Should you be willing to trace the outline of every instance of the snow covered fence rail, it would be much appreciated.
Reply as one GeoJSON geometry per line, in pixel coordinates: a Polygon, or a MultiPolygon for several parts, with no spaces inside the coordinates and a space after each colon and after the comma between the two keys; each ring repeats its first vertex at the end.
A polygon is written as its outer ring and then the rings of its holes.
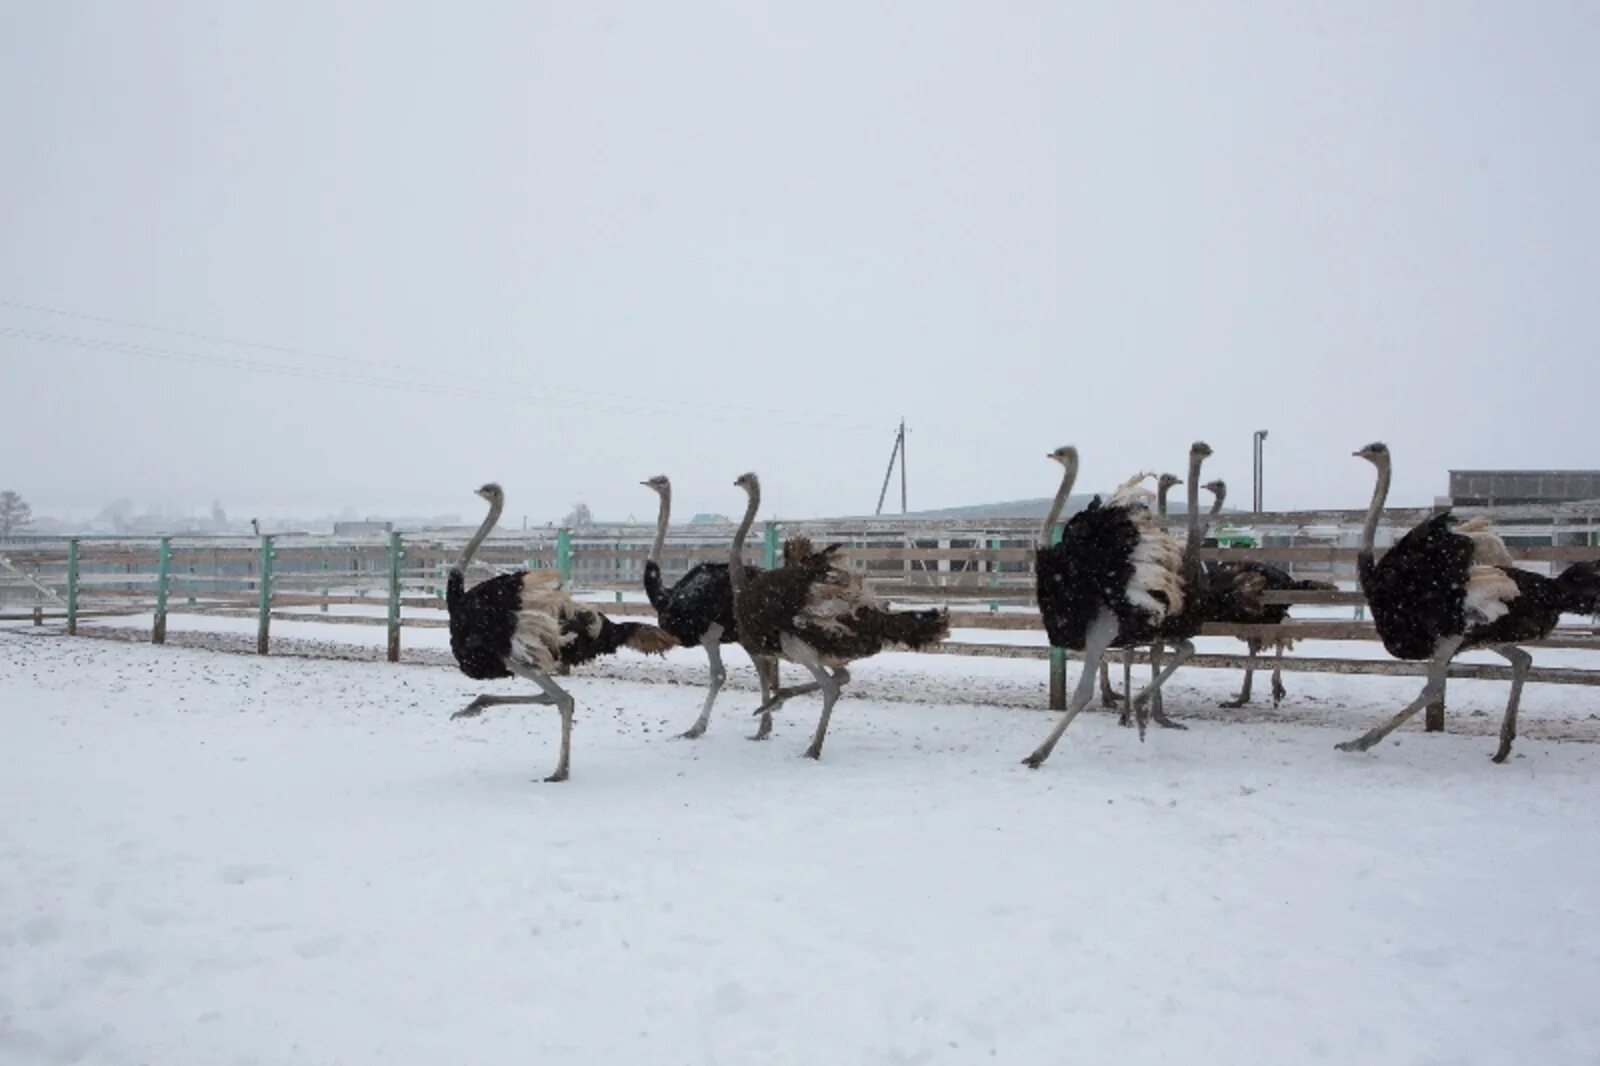
{"type": "MultiPolygon", "coordinates": [[[[42,539],[6,547],[9,568],[0,573],[0,618],[65,619],[70,633],[79,618],[120,614],[152,616],[151,640],[162,642],[171,614],[221,614],[257,618],[257,651],[267,653],[273,620],[387,626],[389,659],[400,659],[402,629],[442,627],[444,576],[464,537],[441,532],[354,538],[285,534],[251,538],[42,539]]],[[[1030,519],[909,521],[875,519],[825,523],[768,523],[746,555],[750,564],[775,566],[783,536],[802,533],[820,542],[844,542],[847,561],[877,593],[897,601],[946,605],[955,630],[1029,632],[1037,642],[955,640],[939,649],[940,654],[1046,659],[1050,661],[1052,706],[1064,698],[1066,654],[1047,648],[1033,600],[1033,545],[1038,523],[1030,519]]],[[[1354,584],[1355,543],[1362,511],[1223,513],[1204,558],[1260,561],[1339,583],[1339,589],[1268,593],[1269,600],[1317,610],[1321,617],[1297,618],[1278,626],[1208,625],[1205,637],[1373,643],[1377,638],[1354,584]],[[1328,617],[1328,609],[1351,608],[1352,617],[1328,617]]],[[[492,538],[480,552],[481,574],[519,568],[556,570],[571,588],[620,615],[652,614],[639,591],[652,528],[638,525],[504,534],[492,538]]],[[[1459,510],[1493,517],[1519,564],[1549,569],[1600,557],[1600,503],[1459,510]]],[[[731,529],[712,523],[674,529],[659,561],[669,582],[700,561],[724,561],[731,529]]],[[[1287,656],[1282,665],[1286,671],[1413,676],[1421,667],[1373,656],[1370,647],[1352,656],[1287,656]]],[[[1534,648],[1600,651],[1600,630],[1593,625],[1568,624],[1534,648]]],[[[1528,680],[1557,684],[1600,684],[1600,670],[1539,665],[1528,680]]],[[[1381,546],[1433,512],[1394,508],[1384,513],[1381,546]]],[[[1245,655],[1200,653],[1189,664],[1201,668],[1242,668],[1245,655]]],[[[1457,665],[1451,676],[1506,680],[1506,666],[1457,665]]]]}

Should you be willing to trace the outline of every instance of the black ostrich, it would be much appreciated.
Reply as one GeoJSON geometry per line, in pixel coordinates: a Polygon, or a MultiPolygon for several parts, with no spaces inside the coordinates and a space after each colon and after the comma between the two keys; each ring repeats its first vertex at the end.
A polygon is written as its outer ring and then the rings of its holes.
{"type": "MultiPolygon", "coordinates": [[[[737,625],[734,617],[732,587],[727,563],[702,562],[694,566],[672,588],[664,588],[659,563],[670,518],[671,484],[666,475],[658,475],[641,483],[659,494],[660,502],[656,534],[644,571],[644,586],[650,603],[657,611],[659,625],[684,647],[699,645],[705,649],[709,663],[710,687],[697,720],[681,737],[687,740],[701,737],[708,726],[714,702],[726,678],[720,646],[737,641],[737,625]]],[[[763,707],[767,703],[771,689],[776,687],[776,660],[761,658],[754,661],[761,687],[763,707]]],[[[771,730],[771,710],[764,710],[762,724],[755,738],[765,738],[771,730]]]]}
{"type": "Polygon", "coordinates": [[[1387,722],[1338,747],[1345,751],[1367,751],[1426,705],[1442,698],[1450,662],[1459,652],[1472,648],[1491,649],[1510,661],[1514,676],[1493,762],[1504,763],[1513,744],[1521,692],[1533,658],[1518,645],[1547,636],[1565,612],[1594,615],[1600,608],[1600,573],[1593,564],[1576,564],[1552,579],[1515,567],[1502,540],[1482,517],[1463,522],[1446,510],[1420,523],[1376,561],[1374,549],[1375,533],[1390,485],[1391,459],[1386,445],[1374,442],[1354,454],[1377,466],[1377,483],[1366,521],[1358,561],[1360,583],[1386,651],[1400,660],[1428,660],[1427,681],[1420,695],[1387,722]]]}
{"type": "Polygon", "coordinates": [[[1067,446],[1048,455],[1064,466],[1063,479],[1042,530],[1036,554],[1036,596],[1051,645],[1083,653],[1084,668],[1065,715],[1023,764],[1036,768],[1047,759],[1073,719],[1092,698],[1096,671],[1107,649],[1161,643],[1176,645],[1176,658],[1133,700],[1142,722],[1147,697],[1193,650],[1174,621],[1195,613],[1189,601],[1203,583],[1196,560],[1200,535],[1197,496],[1199,466],[1211,449],[1199,441],[1191,449],[1189,476],[1189,548],[1164,531],[1151,512],[1152,494],[1139,487],[1148,475],[1138,475],[1125,483],[1103,504],[1098,496],[1067,523],[1059,544],[1049,545],[1050,533],[1075,481],[1079,464],[1077,449],[1067,446]]]}
{"type": "Polygon", "coordinates": [[[745,473],[734,482],[748,494],[747,510],[734,538],[729,560],[739,640],[753,658],[783,659],[807,668],[816,682],[775,692],[769,703],[821,689],[824,704],[812,742],[803,754],[819,760],[834,704],[849,678],[847,664],[887,650],[915,650],[935,644],[948,636],[948,613],[943,609],[920,611],[890,611],[865,589],[858,577],[836,563],[837,543],[817,552],[806,537],[791,537],[785,545],[782,566],[763,572],[747,571],[742,555],[744,542],[760,507],[760,485],[755,473],[745,473]]]}
{"type": "MultiPolygon", "coordinates": [[[[1296,591],[1335,591],[1337,586],[1329,582],[1295,578],[1282,568],[1265,563],[1246,561],[1222,561],[1208,564],[1213,584],[1211,596],[1210,621],[1221,623],[1269,625],[1280,624],[1289,618],[1290,605],[1264,602],[1264,593],[1296,591]]],[[[1251,701],[1253,674],[1264,642],[1258,637],[1243,638],[1249,652],[1240,693],[1233,699],[1222,703],[1221,707],[1234,709],[1246,706],[1251,701]]],[[[1275,655],[1271,680],[1273,706],[1277,707],[1286,693],[1281,677],[1282,656],[1294,643],[1289,637],[1274,640],[1275,655]]],[[[1210,514],[1214,516],[1221,510],[1226,493],[1225,483],[1216,479],[1203,487],[1215,496],[1210,514]]]]}
{"type": "Polygon", "coordinates": [[[581,664],[625,646],[649,654],[660,654],[675,644],[671,635],[652,625],[613,622],[598,610],[574,601],[549,571],[520,571],[497,575],[467,589],[464,576],[476,550],[498,521],[505,501],[499,484],[490,483],[476,491],[489,503],[489,513],[449,572],[446,597],[452,651],[462,672],[477,681],[517,676],[536,683],[543,693],[526,696],[480,695],[451,718],[475,717],[491,706],[510,704],[556,705],[561,714],[561,745],[558,765],[547,781],[558,782],[568,779],[574,700],[550,675],[552,671],[581,664]]]}

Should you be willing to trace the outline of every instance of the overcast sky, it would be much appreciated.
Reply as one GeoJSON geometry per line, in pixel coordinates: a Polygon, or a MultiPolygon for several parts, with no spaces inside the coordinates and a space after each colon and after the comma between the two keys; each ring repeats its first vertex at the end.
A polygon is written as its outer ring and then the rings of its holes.
{"type": "Polygon", "coordinates": [[[1266,428],[1268,506],[1364,506],[1372,471],[1349,452],[1383,438],[1396,454],[1395,503],[1430,501],[1452,466],[1600,467],[1595,424],[1600,326],[1600,5],[1590,3],[1164,4],[682,4],[13,2],[0,20],[0,477],[46,513],[94,510],[119,495],[153,505],[241,510],[479,513],[473,487],[500,479],[511,516],[554,519],[582,498],[603,518],[654,514],[642,477],[671,474],[680,514],[739,509],[735,475],[761,472],[771,513],[794,517],[871,511],[899,416],[908,418],[913,508],[1048,495],[1059,471],[1044,453],[1072,442],[1084,453],[1083,489],[1105,488],[1140,468],[1179,468],[1196,437],[1217,450],[1209,469],[1249,500],[1251,430],[1266,428]]]}

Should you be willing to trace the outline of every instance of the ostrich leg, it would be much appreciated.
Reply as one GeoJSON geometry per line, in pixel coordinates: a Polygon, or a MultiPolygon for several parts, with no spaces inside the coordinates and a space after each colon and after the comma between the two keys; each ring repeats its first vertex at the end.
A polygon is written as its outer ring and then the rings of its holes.
{"type": "Polygon", "coordinates": [[[1450,662],[1462,643],[1462,638],[1458,636],[1442,640],[1436,647],[1434,655],[1429,665],[1427,681],[1420,695],[1387,722],[1374,728],[1356,739],[1338,744],[1336,748],[1342,751],[1366,751],[1378,743],[1421,709],[1442,696],[1450,662]]]}
{"type": "Polygon", "coordinates": [[[451,720],[479,716],[489,707],[493,706],[518,704],[523,705],[553,705],[555,701],[547,695],[499,696],[486,694],[478,696],[465,707],[451,715],[451,720]]]}
{"type": "Polygon", "coordinates": [[[573,716],[575,703],[572,696],[543,671],[528,666],[507,663],[508,667],[513,673],[538,685],[543,691],[543,699],[533,698],[541,702],[553,703],[559,710],[561,717],[561,740],[559,760],[555,771],[544,780],[552,783],[566,781],[569,775],[573,716]]]}
{"type": "Polygon", "coordinates": [[[1283,685],[1281,676],[1282,670],[1282,662],[1285,650],[1283,641],[1279,640],[1276,646],[1274,664],[1271,680],[1271,688],[1274,708],[1278,707],[1286,694],[1286,690],[1283,685]]]}
{"type": "Polygon", "coordinates": [[[747,739],[759,741],[769,739],[772,727],[772,715],[769,703],[772,689],[777,688],[777,660],[765,657],[754,657],[753,662],[757,673],[761,691],[761,709],[756,712],[761,718],[757,733],[747,739]]]}
{"type": "Polygon", "coordinates": [[[1512,664],[1513,676],[1507,707],[1501,728],[1499,745],[1492,761],[1499,765],[1508,758],[1516,732],[1517,717],[1522,689],[1532,661],[1531,655],[1521,648],[1509,646],[1494,649],[1512,664]]]}
{"type": "MultiPolygon", "coordinates": [[[[1123,727],[1132,726],[1131,683],[1134,649],[1130,647],[1123,650],[1123,691],[1120,701],[1113,694],[1113,703],[1107,704],[1105,700],[1105,691],[1102,687],[1102,704],[1106,706],[1115,706],[1117,702],[1121,702],[1121,712],[1119,716],[1119,725],[1123,727]]],[[[1102,678],[1104,679],[1107,668],[1106,660],[1101,661],[1102,678]]]]}
{"type": "Polygon", "coordinates": [[[1073,719],[1093,698],[1096,669],[1116,634],[1117,620],[1114,614],[1102,608],[1088,629],[1084,650],[1084,669],[1067,710],[1048,736],[1030,756],[1023,760],[1023,764],[1036,769],[1047,759],[1073,719]]]}
{"type": "Polygon", "coordinates": [[[720,652],[720,643],[723,630],[721,624],[713,623],[704,635],[701,642],[708,658],[710,683],[708,692],[697,720],[687,731],[680,735],[680,739],[696,739],[702,736],[708,727],[713,704],[726,678],[720,652]]]}
{"type": "MultiPolygon", "coordinates": [[[[1134,697],[1136,708],[1142,714],[1143,707],[1177,669],[1193,655],[1195,650],[1192,641],[1181,640],[1173,646],[1175,653],[1171,661],[1165,665],[1153,679],[1150,685],[1134,697]]],[[[1170,728],[1187,728],[1178,723],[1171,723],[1170,728]]]]}
{"type": "Polygon", "coordinates": [[[1235,709],[1243,707],[1249,703],[1251,698],[1253,675],[1260,646],[1259,640],[1255,638],[1247,638],[1248,655],[1241,692],[1233,699],[1219,705],[1224,708],[1235,709]]]}
{"type": "Polygon", "coordinates": [[[849,679],[843,670],[830,674],[825,666],[806,664],[817,678],[823,692],[823,707],[812,742],[804,753],[805,757],[815,760],[819,760],[834,705],[839,697],[842,684],[849,679]]]}
{"type": "MultiPolygon", "coordinates": [[[[1109,664],[1102,659],[1099,669],[1101,706],[1107,708],[1113,708],[1118,706],[1120,699],[1112,686],[1109,673],[1109,664]]],[[[1122,724],[1127,726],[1126,714],[1124,714],[1122,724]]]]}

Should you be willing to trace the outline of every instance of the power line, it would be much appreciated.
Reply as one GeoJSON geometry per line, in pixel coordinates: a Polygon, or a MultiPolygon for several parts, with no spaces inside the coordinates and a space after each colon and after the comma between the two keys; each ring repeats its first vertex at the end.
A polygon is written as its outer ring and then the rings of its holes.
{"type": "MultiPolygon", "coordinates": [[[[21,301],[0,299],[0,306],[181,337],[188,339],[339,363],[430,378],[446,378],[449,382],[472,381],[502,389],[511,384],[537,390],[541,394],[557,393],[614,402],[646,404],[648,410],[659,411],[659,405],[652,406],[652,398],[577,388],[527,379],[458,373],[400,363],[346,356],[291,346],[229,338],[223,336],[161,326],[21,301]]],[[[771,415],[783,418],[791,417],[794,412],[778,409],[741,407],[745,415],[771,415]]],[[[722,412],[724,408],[691,399],[674,400],[673,409],[708,408],[722,412]]],[[[817,421],[807,424],[813,428],[823,428],[820,423],[845,420],[847,416],[818,411],[810,413],[817,421]]],[[[866,431],[867,426],[847,423],[836,428],[866,431]]],[[[282,364],[252,363],[263,370],[282,364]]],[[[56,337],[62,335],[41,333],[39,337],[56,337]]],[[[75,337],[71,343],[87,340],[75,337]]],[[[8,331],[19,327],[0,327],[8,331]]],[[[166,349],[149,349],[153,351],[171,351],[166,349]]]]}
{"type": "MultiPolygon", "coordinates": [[[[498,401],[549,410],[585,410],[628,415],[685,418],[685,413],[679,405],[671,408],[580,403],[510,392],[499,379],[487,379],[501,386],[493,390],[428,382],[415,382],[306,367],[300,367],[235,357],[218,356],[165,348],[0,326],[0,334],[38,343],[59,345],[87,350],[124,353],[143,358],[190,363],[216,369],[231,370],[459,398],[498,401]]],[[[689,414],[696,420],[791,428],[869,431],[864,425],[810,423],[749,416],[741,409],[738,413],[714,410],[689,414]]],[[[634,402],[629,398],[621,398],[623,405],[634,402]]]]}

